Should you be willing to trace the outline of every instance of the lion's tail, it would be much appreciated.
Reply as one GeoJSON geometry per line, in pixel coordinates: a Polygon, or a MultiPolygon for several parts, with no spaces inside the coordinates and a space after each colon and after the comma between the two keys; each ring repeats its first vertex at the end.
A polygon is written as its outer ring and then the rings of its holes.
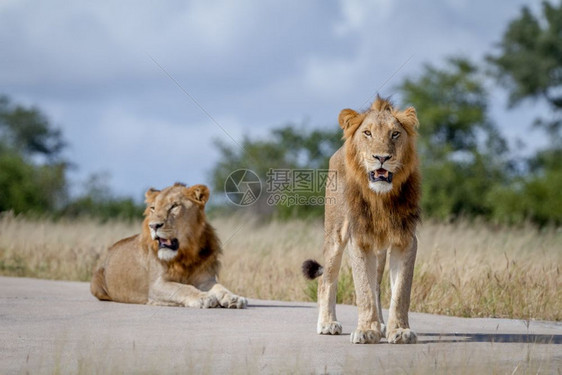
{"type": "Polygon", "coordinates": [[[317,261],[310,259],[303,262],[302,267],[302,271],[303,273],[306,278],[312,280],[322,275],[324,270],[322,266],[317,262],[317,261]]]}

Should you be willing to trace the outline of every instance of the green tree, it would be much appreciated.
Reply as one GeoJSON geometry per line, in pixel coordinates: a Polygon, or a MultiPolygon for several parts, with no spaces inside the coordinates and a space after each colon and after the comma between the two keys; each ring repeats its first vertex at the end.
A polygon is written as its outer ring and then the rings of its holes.
{"type": "Polygon", "coordinates": [[[539,118],[534,122],[546,131],[550,141],[549,147],[539,151],[527,161],[527,167],[509,186],[496,190],[493,195],[494,204],[494,218],[505,218],[510,222],[529,219],[541,225],[552,223],[558,225],[562,225],[562,138],[562,3],[555,5],[545,1],[542,5],[542,14],[534,15],[527,6],[522,8],[520,16],[510,22],[498,46],[497,55],[489,55],[487,59],[491,66],[493,76],[508,89],[510,106],[516,106],[526,99],[543,100],[548,104],[554,115],[551,119],[539,118]]]}
{"type": "Polygon", "coordinates": [[[489,117],[488,112],[488,97],[483,76],[475,65],[465,58],[449,58],[443,70],[431,65],[426,65],[421,75],[414,79],[406,79],[398,88],[404,101],[417,107],[420,124],[419,148],[423,179],[422,209],[427,216],[445,219],[465,215],[471,216],[491,214],[492,210],[488,201],[483,198],[495,184],[505,181],[506,154],[507,148],[506,143],[489,117]]]}
{"type": "Polygon", "coordinates": [[[66,175],[68,164],[61,155],[66,145],[60,129],[55,128],[41,111],[34,107],[26,107],[12,103],[8,97],[0,95],[0,211],[12,210],[16,213],[48,213],[56,215],[97,217],[103,220],[114,218],[138,219],[142,217],[143,207],[129,197],[115,197],[106,183],[108,176],[102,175],[93,175],[86,183],[86,193],[70,201],[68,196],[66,175]]]}
{"type": "MultiPolygon", "coordinates": [[[[262,182],[262,195],[259,201],[250,207],[255,212],[262,214],[274,214],[280,217],[305,216],[317,216],[323,214],[323,205],[298,204],[290,206],[279,202],[267,202],[268,196],[268,178],[271,178],[270,170],[287,170],[304,169],[308,170],[327,169],[329,158],[342,144],[340,127],[335,125],[329,130],[308,130],[301,126],[288,125],[280,128],[274,129],[269,137],[265,139],[255,139],[245,138],[240,146],[216,142],[220,155],[219,161],[212,172],[212,184],[216,192],[224,192],[225,182],[230,174],[239,169],[249,169],[256,173],[262,182]]],[[[309,192],[298,192],[299,196],[306,198],[310,196],[323,197],[324,193],[323,189],[309,192]]],[[[286,196],[295,193],[289,190],[282,192],[286,196]]]]}
{"type": "Polygon", "coordinates": [[[98,173],[90,176],[84,184],[84,193],[71,201],[62,209],[61,214],[67,217],[95,217],[104,221],[115,219],[124,219],[132,221],[141,219],[145,206],[128,197],[116,197],[112,192],[108,184],[109,175],[105,173],[98,173]]]}
{"type": "Polygon", "coordinates": [[[25,156],[34,156],[39,155],[51,159],[58,159],[66,144],[60,130],[52,126],[47,118],[38,108],[32,107],[25,107],[11,103],[8,97],[4,96],[0,96],[0,133],[1,139],[5,146],[9,146],[25,156]]]}
{"type": "Polygon", "coordinates": [[[537,123],[545,127],[551,135],[556,135],[559,142],[562,123],[562,4],[554,5],[544,0],[542,4],[542,15],[534,15],[526,6],[522,8],[520,16],[510,22],[498,46],[498,55],[490,55],[486,58],[493,68],[493,73],[500,83],[506,86],[509,92],[510,105],[516,105],[525,99],[544,99],[555,113],[555,119],[538,119],[537,123]]]}
{"type": "Polygon", "coordinates": [[[0,152],[0,211],[12,210],[17,213],[31,211],[44,212],[50,208],[50,202],[46,195],[42,192],[37,180],[36,172],[36,168],[25,161],[18,153],[5,152],[0,152]]]}
{"type": "Polygon", "coordinates": [[[44,114],[36,108],[29,108],[14,104],[5,96],[0,96],[0,211],[11,210],[17,213],[30,211],[39,212],[44,212],[53,210],[62,204],[66,196],[66,170],[69,165],[61,158],[61,153],[65,146],[60,130],[53,128],[44,114]]]}

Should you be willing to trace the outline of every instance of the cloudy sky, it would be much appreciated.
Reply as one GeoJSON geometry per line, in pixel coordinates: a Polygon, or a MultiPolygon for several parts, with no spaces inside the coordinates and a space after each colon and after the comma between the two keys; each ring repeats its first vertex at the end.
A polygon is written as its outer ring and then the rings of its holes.
{"type": "MultiPolygon", "coordinates": [[[[264,136],[271,128],[291,122],[311,127],[336,127],[338,111],[346,107],[360,109],[379,92],[384,96],[395,95],[395,86],[406,77],[416,77],[425,62],[440,65],[446,56],[465,55],[480,61],[483,55],[492,51],[510,19],[518,15],[523,4],[539,10],[541,2],[514,0],[439,0],[422,2],[417,0],[265,1],[251,0],[167,1],[65,1],[1,0],[0,5],[0,94],[7,94],[16,102],[40,107],[53,123],[60,127],[69,145],[65,155],[78,167],[71,174],[72,181],[78,183],[93,173],[107,172],[111,177],[108,182],[116,193],[140,199],[148,186],[163,187],[178,180],[191,184],[208,182],[210,170],[219,156],[213,145],[214,138],[235,144],[245,135],[264,136]]],[[[509,140],[521,137],[536,114],[531,104],[507,113],[503,91],[495,90],[491,114],[509,140]]],[[[540,134],[536,134],[523,140],[529,144],[540,144],[540,134]]]]}

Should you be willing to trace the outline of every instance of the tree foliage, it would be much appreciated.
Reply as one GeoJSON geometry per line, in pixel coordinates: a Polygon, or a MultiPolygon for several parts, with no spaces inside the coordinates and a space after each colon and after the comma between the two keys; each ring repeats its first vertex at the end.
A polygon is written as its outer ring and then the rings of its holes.
{"type": "Polygon", "coordinates": [[[66,144],[62,136],[60,129],[53,128],[44,114],[38,109],[34,107],[26,107],[14,104],[5,96],[0,96],[0,134],[4,146],[9,146],[21,154],[27,156],[33,156],[40,155],[50,160],[54,160],[58,159],[66,144]]]}
{"type": "Polygon", "coordinates": [[[542,4],[542,13],[538,15],[533,14],[528,7],[523,7],[520,16],[509,23],[498,46],[499,50],[496,55],[489,55],[487,59],[491,66],[494,77],[508,89],[511,106],[515,106],[527,99],[543,100],[550,106],[554,116],[548,119],[543,117],[536,120],[535,124],[539,125],[546,131],[550,141],[549,147],[539,151],[527,161],[527,168],[506,187],[494,191],[495,210],[494,217],[505,217],[512,223],[526,218],[541,224],[554,223],[558,225],[562,224],[562,138],[562,3],[555,5],[545,1],[542,4]]]}
{"type": "Polygon", "coordinates": [[[507,148],[506,143],[488,115],[488,97],[483,78],[476,66],[465,58],[450,58],[442,69],[427,64],[420,76],[414,79],[407,78],[398,88],[404,101],[417,107],[420,126],[419,148],[423,180],[422,208],[427,216],[448,219],[460,216],[489,215],[492,211],[488,201],[483,198],[494,184],[500,183],[506,178],[505,159],[507,148]]]}
{"type": "Polygon", "coordinates": [[[73,216],[86,216],[104,219],[117,218],[141,218],[142,207],[131,198],[115,198],[105,183],[107,177],[93,176],[86,184],[86,192],[77,198],[70,199],[68,193],[67,171],[69,164],[62,156],[66,144],[60,129],[53,127],[47,117],[37,108],[14,104],[7,96],[0,96],[0,212],[10,210],[16,213],[31,213],[73,216]]]}
{"type": "MultiPolygon", "coordinates": [[[[227,144],[217,141],[216,145],[220,153],[219,161],[212,172],[212,184],[215,192],[224,192],[226,180],[231,173],[239,169],[247,169],[256,173],[262,182],[262,195],[257,204],[252,205],[251,209],[261,214],[273,214],[279,217],[308,216],[320,216],[323,212],[323,206],[315,204],[299,204],[291,205],[277,202],[267,201],[271,196],[268,186],[268,178],[271,178],[271,170],[305,170],[314,171],[320,169],[327,169],[329,158],[342,145],[340,126],[334,125],[331,129],[313,130],[308,130],[303,126],[288,125],[273,130],[267,139],[255,139],[245,138],[240,146],[227,144]]],[[[321,188],[313,191],[299,192],[297,195],[309,202],[308,197],[324,197],[324,192],[321,188]]],[[[295,197],[295,192],[290,187],[282,193],[285,197],[290,196],[295,197]]]]}
{"type": "Polygon", "coordinates": [[[520,16],[510,22],[498,46],[499,52],[495,55],[490,55],[486,58],[493,68],[493,72],[498,81],[506,86],[509,92],[510,104],[515,105],[526,99],[545,99],[556,114],[554,119],[541,119],[537,122],[544,126],[553,135],[561,136],[559,133],[562,123],[562,3],[554,5],[544,0],[542,4],[542,14],[534,15],[527,6],[522,8],[520,16]]]}
{"type": "Polygon", "coordinates": [[[113,219],[129,220],[131,221],[141,219],[145,206],[129,197],[116,197],[112,192],[108,183],[110,176],[106,173],[91,174],[84,184],[84,192],[80,195],[72,200],[62,208],[59,214],[66,217],[94,217],[106,221],[113,219]]]}
{"type": "Polygon", "coordinates": [[[65,144],[60,130],[53,128],[43,113],[37,108],[30,108],[14,104],[6,96],[0,96],[0,211],[11,210],[17,213],[31,211],[40,213],[56,210],[65,200],[67,184],[65,175],[68,165],[60,156],[65,144]]]}

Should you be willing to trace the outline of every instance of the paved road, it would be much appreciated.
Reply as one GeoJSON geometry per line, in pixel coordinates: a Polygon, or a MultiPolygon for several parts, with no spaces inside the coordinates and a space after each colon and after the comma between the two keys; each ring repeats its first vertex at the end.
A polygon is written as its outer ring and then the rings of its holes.
{"type": "Polygon", "coordinates": [[[532,322],[528,325],[523,321],[499,319],[468,319],[411,313],[411,324],[421,337],[417,345],[354,345],[349,342],[349,333],[356,323],[357,316],[355,307],[344,305],[338,306],[338,317],[344,325],[344,334],[340,336],[319,336],[315,332],[317,310],[315,304],[252,300],[247,310],[212,309],[208,310],[123,304],[98,301],[90,295],[88,283],[52,281],[20,278],[0,278],[0,373],[165,373],[299,373],[418,373],[452,373],[456,374],[495,373],[562,373],[562,323],[532,322]]]}

